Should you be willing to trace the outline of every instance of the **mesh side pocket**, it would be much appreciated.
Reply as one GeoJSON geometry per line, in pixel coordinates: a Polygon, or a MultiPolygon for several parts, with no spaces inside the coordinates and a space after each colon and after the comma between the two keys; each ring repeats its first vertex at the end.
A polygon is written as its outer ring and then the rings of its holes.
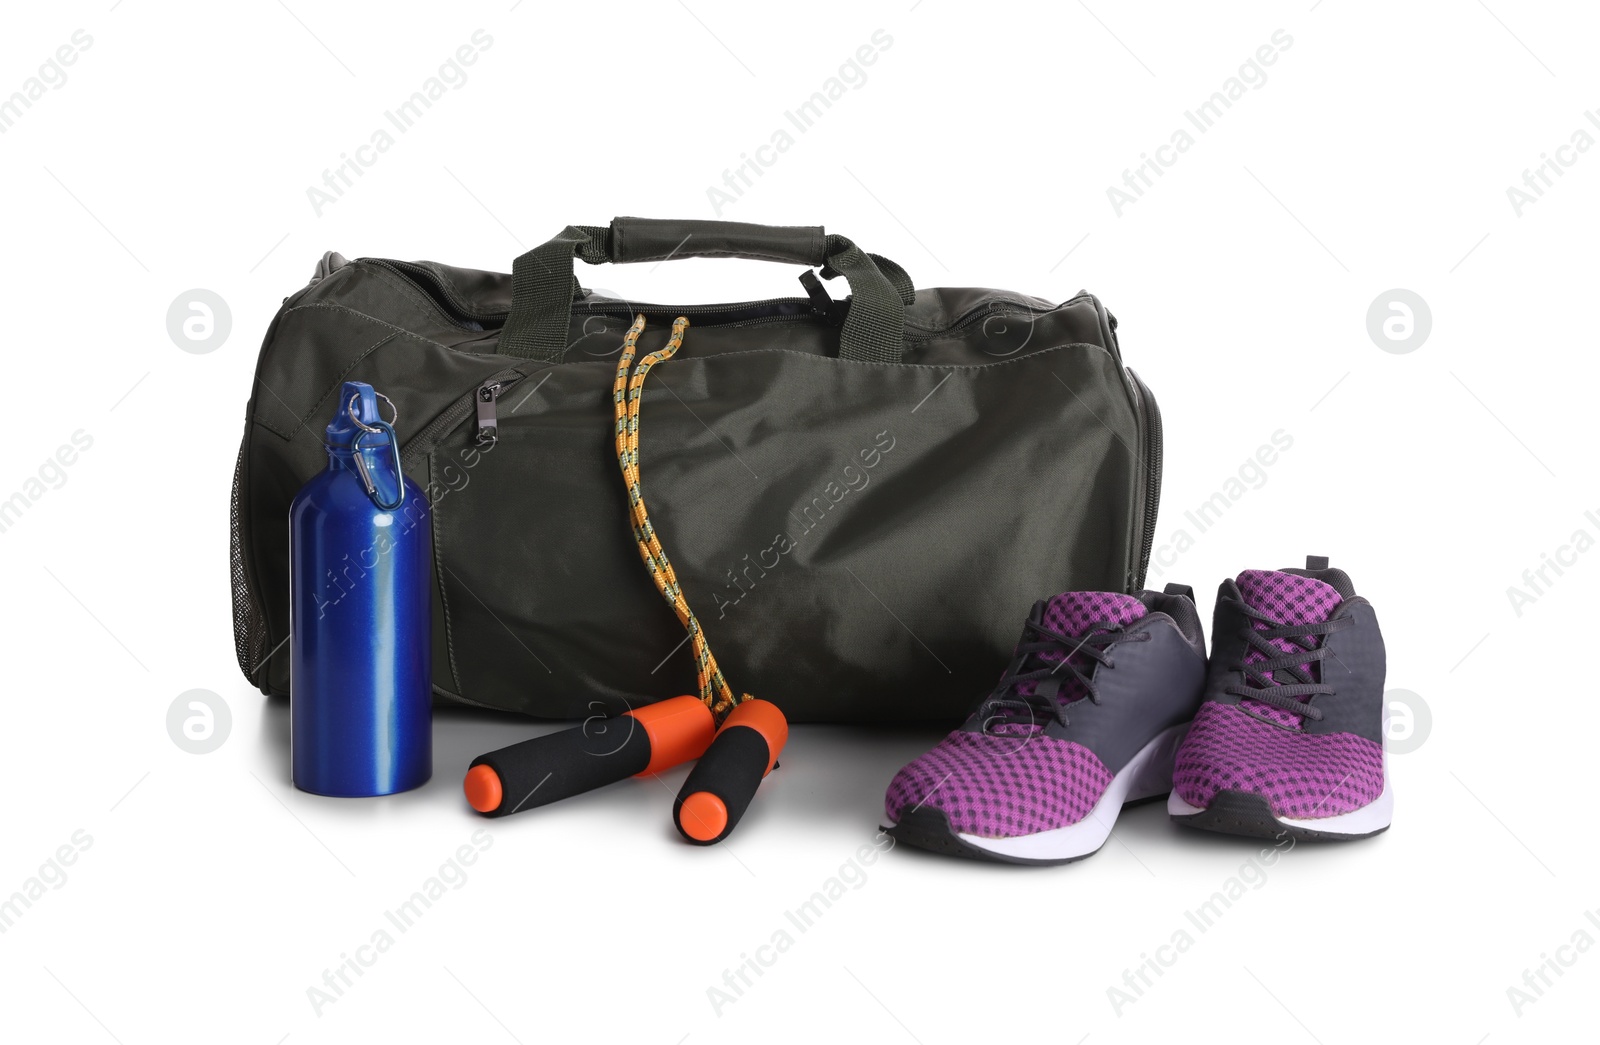
{"type": "Polygon", "coordinates": [[[233,625],[238,661],[243,674],[253,683],[262,659],[266,638],[265,622],[250,588],[244,561],[242,542],[240,505],[243,450],[241,446],[233,477],[230,507],[230,555],[233,625]]]}

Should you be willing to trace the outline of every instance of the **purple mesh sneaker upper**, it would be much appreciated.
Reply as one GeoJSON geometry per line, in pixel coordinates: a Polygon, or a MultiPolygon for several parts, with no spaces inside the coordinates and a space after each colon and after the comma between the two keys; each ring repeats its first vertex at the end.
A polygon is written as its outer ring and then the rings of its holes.
{"type": "Polygon", "coordinates": [[[1176,758],[1173,789],[1190,805],[1206,808],[1220,789],[1259,793],[1268,799],[1276,816],[1298,819],[1334,816],[1358,809],[1377,799],[1384,787],[1382,746],[1351,733],[1312,734],[1286,729],[1252,716],[1238,706],[1207,702],[1202,706],[1176,758]]]}
{"type": "MultiPolygon", "coordinates": [[[[1207,807],[1222,789],[1259,794],[1267,798],[1276,816],[1305,820],[1349,813],[1378,799],[1384,788],[1383,744],[1351,732],[1306,732],[1305,717],[1245,694],[1236,703],[1204,702],[1176,756],[1173,791],[1192,806],[1207,807]]],[[[1279,625],[1312,625],[1326,622],[1344,601],[1344,595],[1323,580],[1278,571],[1246,570],[1235,581],[1244,604],[1279,625]]],[[[1291,637],[1265,639],[1265,643],[1287,655],[1311,651],[1320,643],[1315,636],[1291,637]]],[[[1245,688],[1264,693],[1273,685],[1295,683],[1289,668],[1259,673],[1271,686],[1249,679],[1245,688]]],[[[1327,664],[1310,656],[1299,670],[1318,683],[1327,664]]],[[[1264,663],[1270,658],[1251,645],[1242,657],[1246,666],[1264,663]]],[[[1273,630],[1269,624],[1253,618],[1249,625],[1257,632],[1273,630]]]]}
{"type": "MultiPolygon", "coordinates": [[[[1023,722],[1000,724],[988,729],[962,728],[951,733],[933,749],[901,769],[890,784],[885,801],[886,814],[896,822],[905,813],[925,805],[943,811],[953,831],[992,838],[1016,837],[1076,824],[1088,814],[1112,780],[1112,774],[1094,753],[1076,743],[1044,735],[1044,724],[1023,722]]],[[[1101,592],[1068,592],[1046,601],[1037,623],[1059,635],[1079,640],[1092,631],[1125,626],[1147,615],[1144,603],[1134,596],[1101,592]]],[[[1066,663],[1087,671],[1092,667],[1091,657],[1046,649],[1033,654],[1034,666],[1066,663]]],[[[1087,695],[1074,673],[1062,670],[1056,699],[1064,704],[1087,695]]],[[[1037,689],[1034,679],[1017,682],[1016,694],[1032,696],[1037,689]]]]}
{"type": "Polygon", "coordinates": [[[1113,626],[1122,626],[1144,617],[1148,610],[1139,598],[1127,594],[1103,592],[1067,592],[1051,598],[1046,604],[1042,622],[1056,632],[1068,635],[1079,635],[1092,624],[1109,621],[1113,626]]]}
{"type": "MultiPolygon", "coordinates": [[[[1067,592],[1047,600],[1041,619],[1044,626],[1062,635],[1080,637],[1095,624],[1108,624],[1113,627],[1120,627],[1146,616],[1146,606],[1136,597],[1119,593],[1097,592],[1067,592]]],[[[1074,700],[1084,695],[1081,683],[1069,674],[1063,680],[1060,694],[1061,700],[1074,700]]],[[[1041,662],[1054,664],[1063,660],[1063,653],[1044,650],[1037,655],[1041,662]]],[[[1032,694],[1036,688],[1035,682],[1026,681],[1018,684],[1018,694],[1032,694]]],[[[1066,656],[1068,663],[1087,668],[1086,658],[1079,656],[1066,656]]]]}
{"type": "Polygon", "coordinates": [[[888,788],[884,807],[891,820],[898,821],[905,813],[925,805],[944,811],[953,831],[994,838],[1023,836],[1076,823],[1088,814],[1110,783],[1113,776],[1092,752],[1077,744],[1044,736],[1008,737],[958,730],[898,772],[888,788]]]}
{"type": "MultiPolygon", "coordinates": [[[[1243,602],[1281,624],[1305,624],[1325,621],[1343,600],[1333,587],[1317,579],[1277,571],[1245,570],[1236,580],[1243,602]]],[[[1301,717],[1281,708],[1247,698],[1240,702],[1262,716],[1292,727],[1300,725],[1301,717]]],[[[1305,648],[1286,638],[1271,639],[1271,644],[1285,653],[1293,653],[1305,648]]],[[[1245,664],[1261,663],[1267,659],[1261,652],[1251,648],[1246,655],[1245,664]]],[[[1253,625],[1257,631],[1267,631],[1267,625],[1258,621],[1253,625]]],[[[1310,665],[1304,665],[1301,670],[1312,670],[1310,665]]],[[[1266,672],[1266,678],[1272,678],[1272,672],[1266,672]]]]}

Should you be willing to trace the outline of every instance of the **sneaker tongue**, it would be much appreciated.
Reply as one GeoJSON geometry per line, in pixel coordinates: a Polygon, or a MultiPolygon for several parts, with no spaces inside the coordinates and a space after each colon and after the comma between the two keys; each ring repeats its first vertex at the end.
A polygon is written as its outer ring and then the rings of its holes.
{"type": "Polygon", "coordinates": [[[1110,622],[1112,626],[1124,626],[1146,615],[1147,609],[1137,597],[1119,593],[1103,592],[1065,592],[1041,603],[1036,608],[1038,622],[1058,633],[1071,636],[1078,636],[1092,624],[1110,622]]]}
{"type": "MultiPolygon", "coordinates": [[[[1325,622],[1343,600],[1343,596],[1332,586],[1316,578],[1281,571],[1245,570],[1235,579],[1241,598],[1251,608],[1283,626],[1325,622]]],[[[1271,705],[1245,697],[1245,703],[1256,712],[1290,727],[1298,727],[1302,717],[1271,705]]],[[[1270,644],[1285,653],[1299,652],[1302,648],[1288,639],[1272,639],[1270,644]]],[[[1245,656],[1246,665],[1264,662],[1267,658],[1253,648],[1245,656]]],[[[1266,625],[1258,622],[1253,625],[1257,631],[1266,630],[1266,625]]],[[[1312,672],[1312,664],[1301,665],[1301,671],[1312,672]]],[[[1272,672],[1265,672],[1265,677],[1277,682],[1272,672]]]]}
{"type": "Polygon", "coordinates": [[[1264,570],[1244,570],[1235,580],[1243,601],[1252,608],[1281,624],[1287,625],[1317,623],[1327,620],[1344,599],[1333,586],[1315,578],[1285,572],[1264,570]]]}
{"type": "MultiPolygon", "coordinates": [[[[1137,597],[1113,592],[1069,592],[1035,603],[1029,620],[1061,635],[1078,638],[1096,624],[1114,628],[1127,625],[1145,616],[1148,610],[1137,597]]],[[[1076,677],[1063,669],[1056,698],[1064,704],[1087,695],[1076,677]]],[[[1053,649],[1035,652],[1032,667],[1048,664],[1059,664],[1065,655],[1062,651],[1053,649]]],[[[1023,735],[1038,731],[1043,726],[1018,724],[1000,727],[996,732],[1023,735]]],[[[1074,666],[1087,670],[1093,662],[1079,653],[1065,657],[1074,666]]],[[[1030,680],[1017,684],[1018,696],[1032,696],[1038,684],[1030,680]]]]}

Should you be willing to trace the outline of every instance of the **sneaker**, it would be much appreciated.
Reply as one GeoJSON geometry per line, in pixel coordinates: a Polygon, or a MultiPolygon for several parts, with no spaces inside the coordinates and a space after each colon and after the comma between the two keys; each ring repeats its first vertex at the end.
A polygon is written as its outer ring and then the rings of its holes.
{"type": "Polygon", "coordinates": [[[1345,571],[1329,568],[1326,557],[1308,557],[1305,569],[1247,570],[1220,586],[1216,607],[1205,701],[1178,753],[1168,811],[1177,822],[1198,828],[1253,837],[1317,840],[1362,838],[1389,828],[1394,804],[1384,757],[1385,646],[1370,602],[1357,596],[1345,571]]]}
{"type": "Polygon", "coordinates": [[[887,832],[899,842],[954,855],[1009,863],[1062,864],[1091,855],[1104,844],[1124,803],[1157,797],[1170,791],[1173,755],[1200,703],[1205,677],[1205,641],[1190,589],[1170,584],[1166,593],[1069,592],[1035,604],[1009,666],[996,686],[960,728],[897,773],[886,793],[887,832]]]}

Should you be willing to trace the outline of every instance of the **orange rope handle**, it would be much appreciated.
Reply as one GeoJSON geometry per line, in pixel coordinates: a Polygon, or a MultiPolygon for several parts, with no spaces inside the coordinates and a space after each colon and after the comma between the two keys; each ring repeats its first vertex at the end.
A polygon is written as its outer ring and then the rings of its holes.
{"type": "Polygon", "coordinates": [[[671,337],[665,347],[644,357],[634,366],[638,338],[646,326],[645,316],[638,313],[624,340],[613,388],[616,452],[628,495],[630,519],[639,553],[654,583],[687,630],[696,661],[697,683],[700,697],[719,718],[750,694],[735,696],[721,672],[649,518],[643,497],[639,467],[639,424],[643,385],[652,367],[672,357],[681,346],[689,321],[679,316],[673,323],[671,337]]]}

